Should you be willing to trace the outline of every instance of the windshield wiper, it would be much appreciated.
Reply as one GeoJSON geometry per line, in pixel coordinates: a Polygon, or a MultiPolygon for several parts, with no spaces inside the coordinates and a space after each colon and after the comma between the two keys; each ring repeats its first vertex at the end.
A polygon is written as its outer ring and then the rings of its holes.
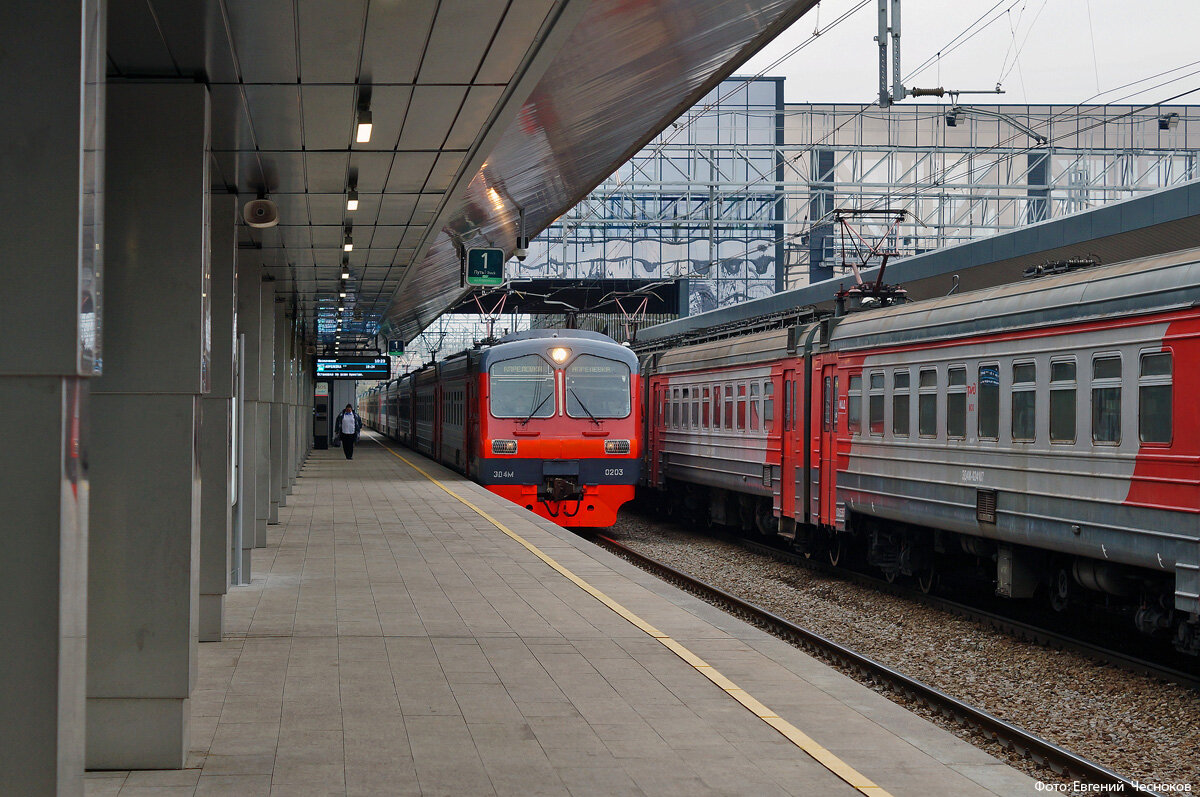
{"type": "Polygon", "coordinates": [[[524,419],[520,421],[520,424],[524,426],[532,419],[546,402],[553,394],[553,391],[545,395],[542,399],[524,419]]]}
{"type": "Polygon", "coordinates": [[[594,424],[600,427],[600,423],[582,401],[577,392],[572,388],[568,388],[571,394],[573,395],[580,406],[587,414],[594,424]]]}

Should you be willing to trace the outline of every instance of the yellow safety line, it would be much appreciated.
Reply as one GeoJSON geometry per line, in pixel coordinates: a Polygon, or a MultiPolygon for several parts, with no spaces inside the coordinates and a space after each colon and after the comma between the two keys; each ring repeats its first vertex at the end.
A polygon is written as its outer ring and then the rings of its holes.
{"type": "Polygon", "coordinates": [[[433,476],[383,443],[378,443],[387,451],[415,470],[445,492],[465,505],[552,568],[629,622],[655,639],[806,753],[833,774],[863,794],[872,797],[892,797],[890,793],[870,780],[804,733],[747,693],[687,648],[579,577],[467,499],[459,495],[433,476]]]}

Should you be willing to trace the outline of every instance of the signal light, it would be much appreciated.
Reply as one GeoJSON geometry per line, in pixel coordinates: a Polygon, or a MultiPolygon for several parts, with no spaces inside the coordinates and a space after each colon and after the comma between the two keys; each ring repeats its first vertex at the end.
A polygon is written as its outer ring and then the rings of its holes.
{"type": "Polygon", "coordinates": [[[561,364],[570,356],[570,349],[563,347],[558,347],[551,349],[550,354],[551,357],[556,363],[561,364]]]}

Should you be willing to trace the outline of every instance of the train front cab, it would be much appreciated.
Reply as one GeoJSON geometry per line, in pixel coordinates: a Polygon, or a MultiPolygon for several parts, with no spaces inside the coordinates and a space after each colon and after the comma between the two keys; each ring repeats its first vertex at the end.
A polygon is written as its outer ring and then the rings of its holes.
{"type": "Polygon", "coordinates": [[[478,430],[479,442],[472,475],[489,490],[563,527],[611,527],[621,506],[632,499],[640,471],[639,430],[641,426],[640,381],[636,357],[628,350],[598,334],[572,332],[553,340],[537,337],[494,347],[484,353],[479,366],[478,430]]]}

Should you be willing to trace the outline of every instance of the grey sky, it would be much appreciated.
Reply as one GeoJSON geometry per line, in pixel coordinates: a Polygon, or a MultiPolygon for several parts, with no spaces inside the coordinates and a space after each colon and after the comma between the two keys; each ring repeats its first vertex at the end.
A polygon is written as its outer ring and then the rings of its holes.
{"type": "MultiPolygon", "coordinates": [[[[904,73],[909,73],[943,48],[981,15],[997,6],[986,18],[1001,17],[983,31],[904,83],[910,86],[989,90],[1002,81],[1005,95],[964,95],[963,103],[1078,103],[1101,91],[1106,91],[1097,101],[1147,104],[1200,86],[1200,63],[1124,90],[1110,91],[1121,85],[1200,60],[1195,42],[1200,23],[1200,2],[1193,0],[1026,0],[904,0],[902,12],[902,52],[904,73]],[[1154,88],[1175,77],[1177,81],[1154,88]]],[[[872,1],[767,74],[785,75],[788,102],[871,102],[877,97],[876,0],[872,1]]],[[[741,75],[754,74],[811,36],[818,21],[823,28],[857,4],[860,0],[823,0],[818,12],[813,10],[737,72],[741,75]]],[[[1174,102],[1200,103],[1200,90],[1174,102]]]]}

